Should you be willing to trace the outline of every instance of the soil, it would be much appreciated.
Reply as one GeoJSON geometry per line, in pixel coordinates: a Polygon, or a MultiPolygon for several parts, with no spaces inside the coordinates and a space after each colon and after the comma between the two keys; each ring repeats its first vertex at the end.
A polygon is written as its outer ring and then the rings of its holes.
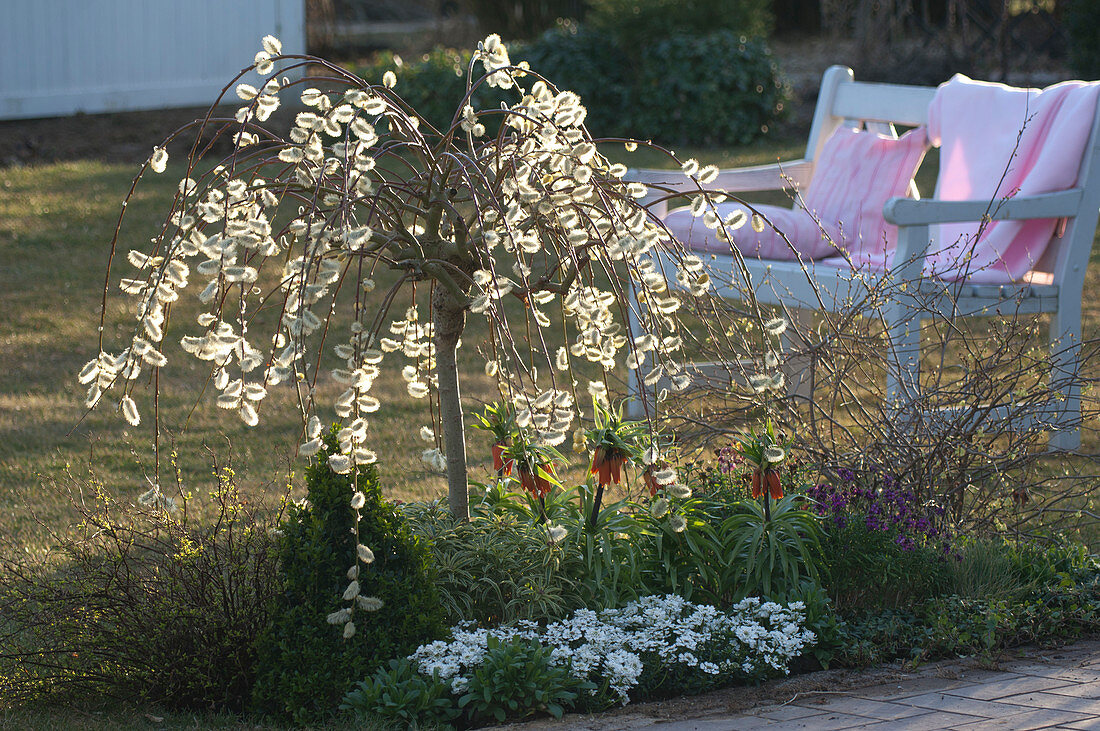
{"type": "Polygon", "coordinates": [[[13,166],[83,159],[90,159],[116,163],[139,163],[149,158],[153,146],[183,125],[203,116],[207,110],[202,108],[163,110],[90,115],[82,114],[58,118],[0,121],[0,166],[13,166]]]}

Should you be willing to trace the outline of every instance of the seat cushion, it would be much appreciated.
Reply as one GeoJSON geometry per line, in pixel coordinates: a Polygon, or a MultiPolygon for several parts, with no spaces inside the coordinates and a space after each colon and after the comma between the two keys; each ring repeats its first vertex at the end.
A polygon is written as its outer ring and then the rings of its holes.
{"type": "MultiPolygon", "coordinates": [[[[771,206],[755,207],[769,223],[758,232],[748,225],[729,231],[735,245],[743,255],[779,260],[828,258],[848,253],[856,264],[881,260],[896,236],[896,228],[885,224],[882,212],[887,199],[905,195],[926,150],[927,142],[923,127],[914,129],[896,139],[873,132],[841,127],[824,144],[808,189],[793,209],[771,206]]],[[[686,209],[677,209],[664,219],[670,232],[691,249],[710,252],[729,252],[729,245],[686,209]]],[[[749,211],[736,202],[717,206],[723,218],[738,209],[749,211]]]]}

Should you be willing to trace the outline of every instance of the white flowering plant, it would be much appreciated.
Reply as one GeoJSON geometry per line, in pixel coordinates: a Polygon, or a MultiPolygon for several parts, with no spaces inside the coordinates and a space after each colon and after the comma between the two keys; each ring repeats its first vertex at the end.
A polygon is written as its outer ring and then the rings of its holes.
{"type": "Polygon", "coordinates": [[[568,668],[574,676],[595,685],[596,707],[602,702],[628,704],[634,692],[636,697],[665,692],[696,691],[740,681],[754,682],[789,672],[789,662],[815,643],[814,633],[806,628],[805,607],[799,602],[783,605],[749,597],[724,612],[708,605],[694,604],[674,595],[644,597],[619,609],[577,610],[567,619],[542,626],[528,621],[489,629],[459,625],[452,629],[451,638],[423,645],[408,657],[423,676],[448,681],[454,694],[465,693],[472,673],[481,665],[492,641],[506,641],[518,638],[550,648],[553,660],[568,668]]]}
{"type": "MultiPolygon", "coordinates": [[[[225,159],[211,160],[210,147],[194,143],[170,213],[149,247],[123,252],[117,230],[110,259],[124,258],[130,269],[119,285],[131,304],[137,325],[119,351],[110,352],[101,326],[98,352],[79,373],[91,409],[111,394],[125,420],[136,427],[143,419],[134,392],[168,365],[167,332],[176,301],[193,289],[201,310],[179,344],[186,353],[206,364],[216,404],[251,426],[259,422],[267,395],[277,387],[292,389],[303,418],[302,456],[316,456],[322,447],[317,416],[340,419],[339,452],[327,457],[335,472],[350,473],[377,460],[370,420],[383,402],[371,389],[386,367],[400,372],[409,397],[433,401],[423,462],[447,476],[450,508],[461,519],[468,515],[466,452],[456,353],[469,315],[485,319],[487,334],[474,346],[515,413],[515,425],[538,444],[555,447],[577,430],[578,392],[606,402],[613,373],[622,366],[639,383],[647,416],[669,391],[688,387],[683,351],[692,334],[677,322],[683,299],[671,293],[665,277],[675,277],[695,299],[707,297],[711,285],[700,258],[678,250],[661,223],[641,204],[647,186],[626,180],[627,166],[609,161],[585,126],[586,110],[577,94],[557,88],[523,64],[513,65],[498,36],[480,42],[468,70],[465,96],[444,129],[427,124],[400,98],[392,71],[374,84],[320,58],[282,54],[279,40],[267,36],[253,64],[222,92],[242,102],[233,117],[220,117],[216,108],[193,126],[200,136],[229,137],[236,148],[225,159]],[[497,109],[474,110],[471,93],[485,85],[513,93],[513,101],[497,109]],[[269,123],[290,95],[305,106],[284,136],[269,123]],[[662,271],[649,256],[657,247],[670,250],[675,271],[662,271]],[[489,117],[501,122],[495,137],[485,134],[489,117]],[[319,386],[339,384],[331,401],[319,386]],[[242,81],[252,71],[261,75],[258,85],[242,81]]],[[[713,207],[723,196],[704,191],[718,171],[689,161],[682,169],[697,187],[691,209],[721,236],[727,235],[713,207]]],[[[169,148],[183,129],[155,148],[141,173],[166,171],[169,148]]],[[[713,314],[701,327],[728,330],[713,314]]],[[[160,429],[154,401],[154,442],[160,429]]]]}

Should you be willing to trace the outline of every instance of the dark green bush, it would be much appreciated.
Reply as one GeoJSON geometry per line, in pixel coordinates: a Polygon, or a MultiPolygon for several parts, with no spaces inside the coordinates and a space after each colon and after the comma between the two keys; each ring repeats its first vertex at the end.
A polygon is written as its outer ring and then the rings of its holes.
{"type": "MultiPolygon", "coordinates": [[[[609,31],[567,23],[528,44],[510,49],[513,62],[528,61],[532,69],[558,87],[579,93],[588,110],[586,125],[596,137],[631,137],[673,144],[741,145],[760,137],[783,113],[789,93],[765,43],[725,30],[697,35],[663,33],[660,41],[642,46],[626,45],[609,31]]],[[[393,54],[384,53],[356,71],[368,81],[378,82],[386,70],[394,70],[399,80],[396,90],[416,112],[438,129],[446,131],[465,94],[465,76],[470,53],[438,49],[416,61],[395,66],[393,54]]],[[[499,109],[501,100],[515,101],[514,93],[483,86],[474,91],[473,106],[479,110],[499,109]]],[[[481,115],[490,136],[499,128],[499,115],[481,115]]]]}
{"type": "Polygon", "coordinates": [[[6,702],[29,701],[49,692],[68,691],[77,697],[157,704],[171,709],[241,711],[248,701],[256,674],[255,640],[267,623],[269,603],[277,590],[275,549],[269,531],[274,521],[256,505],[243,505],[227,471],[222,471],[220,485],[212,492],[213,522],[196,520],[197,502],[166,512],[172,503],[162,496],[146,505],[129,506],[111,499],[97,483],[69,498],[81,521],[77,534],[52,536],[58,548],[50,557],[30,556],[18,546],[0,545],[0,695],[6,702]]]}
{"type": "MultiPolygon", "coordinates": [[[[356,73],[370,83],[379,83],[386,71],[393,70],[399,81],[394,91],[425,121],[441,132],[447,132],[466,93],[466,74],[470,62],[471,52],[438,47],[413,62],[405,62],[390,51],[379,52],[368,64],[356,68],[356,73]]],[[[476,110],[499,109],[502,100],[514,100],[515,94],[483,85],[474,90],[471,101],[476,110]]],[[[499,125],[490,115],[482,118],[489,134],[495,135],[499,125]]],[[[475,72],[475,80],[482,71],[480,63],[475,72]]]]}
{"type": "MultiPolygon", "coordinates": [[[[631,63],[625,62],[623,50],[611,33],[588,26],[571,24],[549,31],[516,52],[516,56],[528,61],[534,71],[544,76],[559,89],[568,89],[578,94],[588,109],[586,125],[594,136],[633,136],[632,131],[639,130],[635,88],[636,70],[631,63]]],[[[640,131],[645,138],[660,136],[657,130],[640,131]]]]}
{"type": "Polygon", "coordinates": [[[673,35],[643,49],[635,90],[636,126],[633,136],[650,137],[676,144],[716,145],[744,145],[761,136],[783,113],[789,90],[781,80],[769,50],[763,40],[748,40],[732,31],[721,31],[702,36],[673,35]]]}
{"type": "Polygon", "coordinates": [[[255,710],[303,722],[318,720],[333,712],[353,683],[370,675],[393,658],[409,654],[419,645],[444,635],[442,609],[433,582],[433,568],[428,547],[412,534],[403,516],[382,498],[375,469],[369,467],[360,471],[358,485],[367,500],[360,512],[359,541],[372,549],[376,561],[363,569],[359,578],[364,594],[376,596],[385,603],[378,613],[356,614],[357,633],[345,640],[339,628],[326,623],[326,617],[346,604],[340,597],[348,582],[347,571],[355,561],[354,514],[349,506],[353,493],[352,478],[329,470],[325,455],[335,448],[335,430],[327,438],[326,448],[307,472],[308,502],[290,509],[279,545],[281,589],[271,610],[272,622],[258,643],[261,674],[253,696],[255,710]]]}
{"type": "Polygon", "coordinates": [[[474,506],[474,518],[467,522],[455,522],[449,511],[439,501],[408,506],[407,513],[418,534],[429,539],[437,568],[436,586],[450,623],[474,621],[487,626],[524,619],[533,621],[554,620],[566,616],[570,610],[584,605],[584,597],[570,570],[564,547],[548,545],[546,526],[534,521],[523,521],[512,515],[485,516],[474,506]]]}
{"type": "Polygon", "coordinates": [[[582,693],[587,697],[596,686],[590,682],[572,676],[569,665],[552,662],[552,648],[518,637],[504,642],[490,635],[484,659],[471,673],[466,687],[459,696],[452,692],[450,683],[439,679],[438,670],[430,679],[419,674],[415,665],[405,658],[390,661],[388,670],[380,669],[346,696],[340,708],[352,711],[360,721],[383,720],[409,728],[424,724],[449,727],[461,717],[464,726],[520,719],[542,711],[560,719],[565,710],[573,707],[582,693]]]}
{"type": "MultiPolygon", "coordinates": [[[[835,663],[850,666],[865,666],[899,658],[925,661],[956,655],[990,654],[1006,648],[1029,644],[1056,645],[1095,635],[1100,629],[1100,572],[1093,565],[1084,567],[1071,578],[1066,572],[1045,585],[1035,585],[1026,597],[987,596],[978,598],[966,598],[955,595],[935,598],[912,604],[908,609],[889,609],[852,616],[839,623],[835,651],[835,663]]],[[[1045,549],[1031,547],[1033,557],[1045,549]]],[[[1056,556],[1063,552],[1060,547],[1050,551],[1056,556]]]]}
{"type": "Polygon", "coordinates": [[[1070,39],[1070,62],[1075,73],[1085,79],[1100,79],[1100,4],[1093,0],[1069,0],[1065,13],[1065,26],[1068,30],[1070,39]]]}
{"type": "Polygon", "coordinates": [[[1040,593],[1050,587],[1067,588],[1090,580],[1098,571],[1097,556],[1089,554],[1084,544],[1055,539],[1049,543],[1021,542],[1004,542],[1002,550],[1011,564],[1018,580],[1023,586],[1036,587],[1040,593]]]}
{"type": "Polygon", "coordinates": [[[771,0],[589,0],[591,8],[588,18],[593,25],[613,33],[625,49],[641,49],[660,42],[671,34],[702,36],[718,31],[725,31],[744,37],[767,37],[772,30],[771,0]]]}

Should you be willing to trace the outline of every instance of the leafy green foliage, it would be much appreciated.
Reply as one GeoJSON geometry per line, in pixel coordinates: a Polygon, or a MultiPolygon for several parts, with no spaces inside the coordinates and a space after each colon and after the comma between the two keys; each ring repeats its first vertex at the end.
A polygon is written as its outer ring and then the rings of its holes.
{"type": "MultiPolygon", "coordinates": [[[[1093,560],[1083,560],[1076,569],[1047,574],[1047,583],[1034,583],[1035,573],[1019,575],[1028,583],[1019,585],[1028,590],[1022,595],[1017,591],[1006,596],[961,597],[956,595],[937,597],[913,603],[906,609],[887,609],[852,617],[838,623],[835,661],[841,665],[858,666],[879,663],[897,658],[928,660],[951,655],[987,654],[1009,647],[1032,643],[1056,644],[1095,634],[1100,628],[1100,575],[1093,560]]],[[[1012,547],[1003,543],[1002,547],[1014,561],[1022,551],[1034,567],[1075,560],[1070,556],[1085,556],[1081,546],[1040,546],[1012,547]]]]}
{"type": "Polygon", "coordinates": [[[503,643],[490,635],[489,648],[480,667],[474,670],[465,693],[457,702],[472,722],[495,720],[499,722],[526,717],[542,710],[560,719],[566,709],[574,704],[580,692],[596,689],[592,683],[572,676],[568,664],[553,664],[551,654],[553,649],[518,637],[503,643]]]}
{"type": "Polygon", "coordinates": [[[507,40],[519,40],[531,38],[553,26],[556,21],[564,18],[581,19],[587,10],[588,0],[527,0],[523,3],[512,0],[467,0],[464,4],[476,17],[481,27],[500,34],[507,40]]]}
{"type": "MultiPolygon", "coordinates": [[[[575,582],[563,568],[563,549],[550,545],[546,528],[534,520],[522,520],[512,513],[488,517],[475,511],[470,522],[456,522],[444,505],[437,502],[412,506],[406,510],[417,533],[429,540],[437,569],[435,586],[450,623],[470,620],[486,625],[526,619],[535,621],[560,618],[584,602],[575,582]]],[[[523,496],[513,494],[512,500],[522,500],[523,496]]]]}
{"type": "Polygon", "coordinates": [[[274,545],[268,532],[272,521],[256,506],[241,502],[229,469],[216,470],[221,478],[210,496],[214,511],[212,523],[191,519],[189,509],[199,511],[198,500],[183,501],[177,510],[165,496],[134,506],[116,503],[97,482],[87,491],[68,495],[82,522],[75,535],[54,535],[58,547],[50,560],[0,546],[0,684],[6,701],[28,700],[63,689],[80,696],[156,703],[170,709],[241,711],[248,701],[256,676],[255,639],[267,624],[269,604],[276,590],[274,545]]]}
{"type": "Polygon", "coordinates": [[[431,679],[421,675],[414,664],[405,658],[390,660],[387,668],[379,668],[372,677],[358,683],[356,687],[345,696],[339,709],[351,712],[361,723],[380,719],[404,727],[413,727],[421,725],[433,725],[449,728],[451,723],[462,714],[456,706],[449,684],[438,677],[438,670],[431,679]]]}
{"type": "Polygon", "coordinates": [[[791,495],[774,502],[771,507],[769,519],[765,517],[763,505],[755,500],[741,504],[742,510],[724,521],[715,537],[721,541],[724,556],[728,557],[734,573],[723,579],[723,584],[730,583],[735,587],[735,597],[780,595],[798,586],[806,579],[816,579],[817,573],[816,565],[821,559],[819,554],[821,530],[817,517],[811,512],[802,508],[800,497],[791,495]]]}
{"type": "Polygon", "coordinates": [[[1070,39],[1070,59],[1074,72],[1084,79],[1100,79],[1100,5],[1093,0],[1069,0],[1065,13],[1065,26],[1068,30],[1070,39]]]}
{"type": "MultiPolygon", "coordinates": [[[[516,52],[517,57],[525,59],[558,88],[568,89],[578,94],[588,110],[586,125],[596,136],[630,136],[630,130],[638,129],[636,121],[640,113],[635,85],[635,70],[624,59],[622,48],[609,32],[586,25],[569,25],[551,30],[516,52]]],[[[662,126],[640,132],[646,137],[661,137],[662,126]]]]}
{"type": "Polygon", "coordinates": [[[994,597],[1016,599],[1028,594],[1040,585],[1038,580],[1025,578],[1024,572],[1020,571],[1013,557],[1014,551],[999,540],[971,540],[960,543],[957,560],[947,562],[947,570],[951,583],[950,593],[966,598],[994,597]]]}
{"type": "Polygon", "coordinates": [[[639,115],[632,130],[636,135],[653,136],[668,143],[712,145],[745,145],[762,136],[783,115],[789,90],[783,81],[765,43],[761,40],[747,40],[732,31],[720,31],[701,37],[678,35],[670,36],[644,49],[637,82],[639,115]]]}
{"type": "MultiPolygon", "coordinates": [[[[631,137],[680,144],[730,145],[745,144],[760,137],[782,115],[790,93],[763,40],[742,37],[741,31],[707,29],[696,34],[662,32],[658,41],[640,44],[629,42],[608,30],[569,24],[547,32],[526,46],[516,46],[511,54],[515,63],[524,60],[556,86],[579,94],[588,111],[586,124],[597,137],[631,137]]],[[[369,81],[378,81],[386,70],[393,70],[398,78],[397,92],[428,122],[440,130],[447,130],[466,91],[463,73],[469,64],[469,54],[438,48],[414,62],[396,64],[394,55],[383,52],[355,72],[369,81]]],[[[474,90],[474,108],[498,109],[504,93],[482,86],[474,90]]],[[[490,135],[495,134],[500,117],[480,116],[490,135]]]]}
{"type": "MultiPolygon", "coordinates": [[[[391,659],[405,654],[443,634],[443,612],[433,581],[434,572],[428,547],[410,530],[403,516],[383,500],[373,466],[359,471],[358,488],[366,497],[358,528],[359,541],[372,549],[376,558],[359,576],[364,594],[377,596],[385,603],[379,612],[357,616],[358,631],[349,639],[342,638],[340,630],[326,622],[326,616],[342,607],[341,595],[347,583],[347,569],[355,563],[354,514],[349,505],[354,491],[351,476],[333,473],[323,455],[307,471],[308,502],[290,509],[279,547],[282,586],[271,610],[272,623],[258,641],[261,675],[253,697],[255,710],[303,722],[320,719],[333,711],[353,682],[367,676],[391,659]]],[[[335,430],[327,436],[324,456],[336,449],[335,430]]]]}
{"type": "Polygon", "coordinates": [[[824,559],[823,583],[842,613],[865,610],[903,607],[930,598],[950,585],[950,576],[943,553],[929,546],[920,545],[904,548],[898,544],[893,533],[870,529],[863,520],[854,518],[843,525],[830,524],[822,542],[822,555],[824,559]]]}
{"type": "MultiPolygon", "coordinates": [[[[367,63],[356,68],[356,73],[370,83],[379,83],[386,71],[394,71],[398,81],[396,88],[403,100],[425,121],[441,132],[445,132],[454,125],[457,136],[465,133],[456,126],[455,113],[461,111],[461,102],[466,95],[466,73],[471,61],[471,52],[437,47],[414,61],[406,62],[390,51],[380,52],[367,63]]],[[[482,85],[473,90],[470,101],[475,109],[500,109],[501,102],[512,99],[506,91],[482,85]]],[[[486,114],[482,119],[490,135],[496,135],[500,120],[486,114]]]]}
{"type": "Polygon", "coordinates": [[[582,693],[587,697],[596,687],[593,683],[573,676],[568,663],[554,663],[551,648],[517,636],[504,642],[491,634],[488,638],[488,649],[481,662],[470,675],[468,685],[459,693],[452,692],[450,682],[441,680],[437,670],[430,679],[419,673],[415,664],[406,658],[391,660],[388,669],[381,668],[345,696],[341,709],[352,711],[359,721],[385,721],[403,726],[434,725],[449,728],[456,722],[466,726],[520,719],[543,711],[559,719],[566,710],[574,706],[582,693]]]}

